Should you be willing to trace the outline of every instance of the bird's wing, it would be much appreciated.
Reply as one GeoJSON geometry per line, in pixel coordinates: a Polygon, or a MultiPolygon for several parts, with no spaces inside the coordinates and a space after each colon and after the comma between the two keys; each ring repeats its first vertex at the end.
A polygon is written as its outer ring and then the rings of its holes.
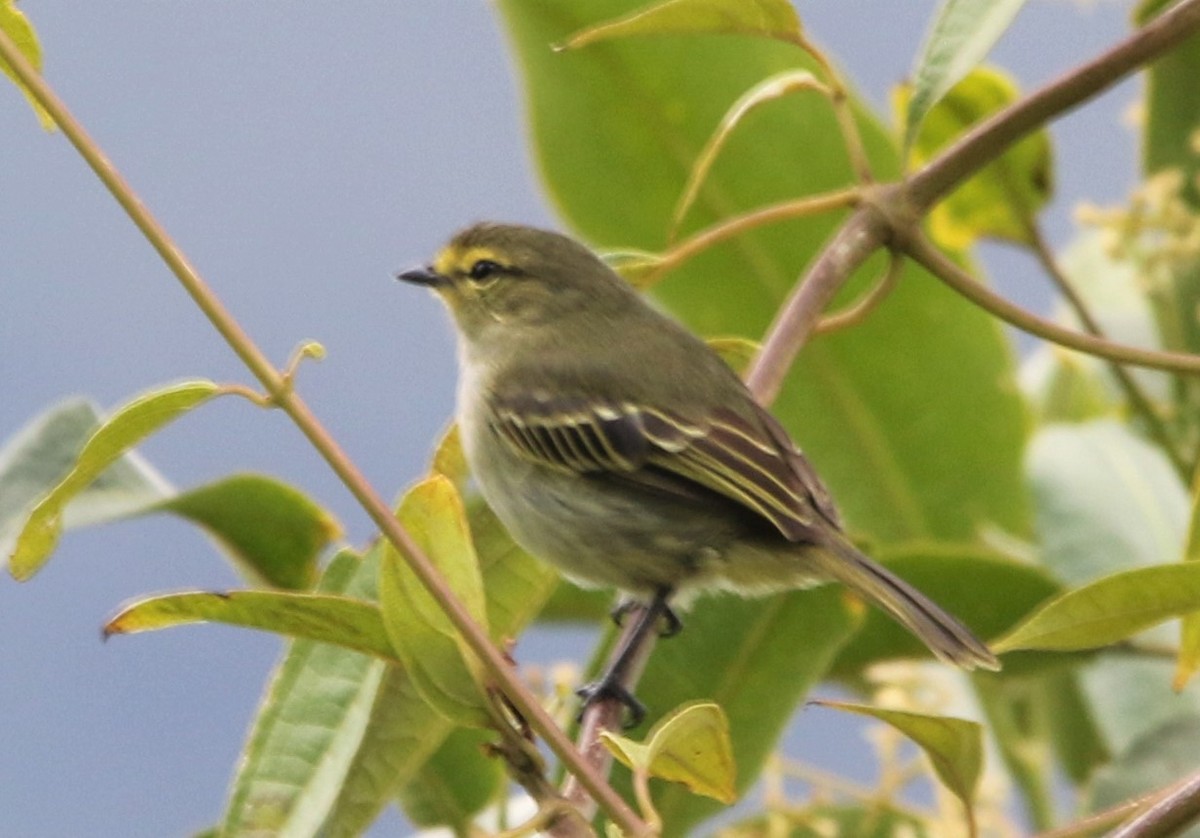
{"type": "Polygon", "coordinates": [[[560,471],[581,474],[609,473],[657,489],[695,497],[699,488],[720,494],[766,519],[791,541],[811,537],[821,517],[838,527],[837,512],[814,471],[775,420],[756,405],[756,422],[720,407],[701,419],[687,419],[672,411],[626,402],[606,402],[580,397],[540,397],[511,394],[492,394],[489,405],[491,426],[520,456],[560,471]]]}

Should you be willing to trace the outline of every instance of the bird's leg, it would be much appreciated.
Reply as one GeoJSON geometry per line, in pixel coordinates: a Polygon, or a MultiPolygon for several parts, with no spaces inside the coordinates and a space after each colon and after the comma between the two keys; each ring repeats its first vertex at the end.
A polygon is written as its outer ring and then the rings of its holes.
{"type": "MultiPolygon", "coordinates": [[[[676,613],[664,602],[661,613],[663,624],[658,633],[660,637],[670,637],[678,634],[682,627],[682,622],[676,613]]],[[[633,599],[622,599],[610,612],[610,617],[616,626],[623,628],[626,618],[632,613],[642,608],[643,604],[633,599]]]]}
{"type": "MultiPolygon", "coordinates": [[[[682,624],[666,603],[672,591],[664,588],[658,590],[651,602],[641,609],[633,629],[624,636],[622,644],[612,659],[611,663],[600,679],[582,687],[577,692],[583,699],[583,710],[596,701],[615,698],[630,712],[626,728],[636,727],[645,716],[645,707],[638,701],[624,684],[629,669],[640,647],[649,633],[654,630],[660,619],[666,619],[665,636],[676,633],[682,624]]],[[[635,609],[633,603],[620,605],[613,618],[623,617],[635,609]]]]}

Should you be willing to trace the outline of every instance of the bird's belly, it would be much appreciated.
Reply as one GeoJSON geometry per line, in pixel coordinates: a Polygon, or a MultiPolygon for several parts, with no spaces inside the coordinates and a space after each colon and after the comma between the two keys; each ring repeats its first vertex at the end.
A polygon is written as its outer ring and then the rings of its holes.
{"type": "Polygon", "coordinates": [[[677,504],[624,485],[549,469],[523,459],[500,446],[476,446],[467,441],[466,452],[483,495],[514,538],[525,550],[557,567],[572,580],[588,586],[612,586],[637,594],[651,594],[662,588],[677,589],[721,574],[724,550],[734,537],[734,523],[682,503],[677,504]],[[477,462],[481,454],[492,458],[486,463],[477,462]]]}

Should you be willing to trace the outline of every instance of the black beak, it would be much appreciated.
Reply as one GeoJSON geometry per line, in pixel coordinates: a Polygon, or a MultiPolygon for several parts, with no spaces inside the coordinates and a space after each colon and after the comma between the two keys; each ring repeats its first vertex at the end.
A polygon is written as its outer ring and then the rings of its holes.
{"type": "Polygon", "coordinates": [[[447,283],[446,277],[436,272],[430,266],[425,266],[404,271],[397,274],[396,279],[416,284],[435,288],[447,283]]]}

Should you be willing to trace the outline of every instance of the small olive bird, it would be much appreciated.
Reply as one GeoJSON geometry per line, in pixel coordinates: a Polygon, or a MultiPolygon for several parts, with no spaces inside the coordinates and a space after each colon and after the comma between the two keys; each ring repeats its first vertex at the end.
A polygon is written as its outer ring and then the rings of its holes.
{"type": "MultiPolygon", "coordinates": [[[[427,267],[402,272],[397,278],[432,288],[449,307],[457,328],[460,370],[457,416],[466,457],[483,496],[520,545],[584,586],[614,586],[646,606],[635,634],[680,624],[669,606],[708,588],[754,595],[836,580],[864,596],[922,640],[937,657],[965,668],[999,669],[996,657],[959,622],[911,586],[861,553],[847,538],[829,493],[781,425],[756,402],[741,380],[702,340],[656,310],[588,248],[563,235],[522,226],[482,222],[457,234],[427,267]]],[[[580,690],[587,703],[604,696],[619,698],[638,721],[643,709],[622,684],[636,636],[601,680],[580,690]]]]}

